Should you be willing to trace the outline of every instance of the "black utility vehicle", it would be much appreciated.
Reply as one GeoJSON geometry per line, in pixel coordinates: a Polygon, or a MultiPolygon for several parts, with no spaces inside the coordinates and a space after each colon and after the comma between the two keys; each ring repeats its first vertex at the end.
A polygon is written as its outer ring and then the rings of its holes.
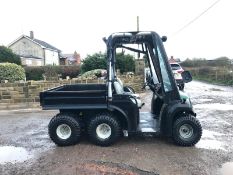
{"type": "MultiPolygon", "coordinates": [[[[114,143],[123,135],[142,133],[157,133],[168,137],[172,137],[175,143],[182,146],[191,146],[195,144],[200,140],[202,133],[202,128],[192,108],[191,102],[188,96],[178,90],[176,83],[163,46],[163,41],[166,41],[166,36],[161,38],[156,32],[124,32],[122,33],[115,33],[104,39],[107,46],[107,55],[108,63],[106,84],[84,84],[66,85],[54,88],[40,93],[40,99],[41,105],[45,110],[54,109],[59,109],[61,112],[51,119],[49,126],[49,134],[51,139],[59,146],[64,146],[76,144],[80,139],[81,135],[87,133],[90,140],[97,145],[108,146],[114,143]],[[138,94],[134,93],[131,88],[125,87],[116,75],[115,62],[116,52],[117,48],[121,48],[141,54],[144,54],[149,64],[150,72],[146,77],[146,84],[154,94],[151,100],[151,111],[145,112],[140,112],[140,109],[143,105],[138,94]]],[[[182,73],[185,83],[192,80],[190,73],[186,71],[182,73]]]]}

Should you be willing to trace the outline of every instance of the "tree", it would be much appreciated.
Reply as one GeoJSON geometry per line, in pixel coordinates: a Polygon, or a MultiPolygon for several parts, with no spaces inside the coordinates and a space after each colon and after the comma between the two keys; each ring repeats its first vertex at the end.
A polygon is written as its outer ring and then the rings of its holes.
{"type": "Polygon", "coordinates": [[[208,62],[207,61],[206,59],[202,58],[196,58],[190,59],[188,58],[180,64],[185,67],[197,67],[206,66],[208,62]]]}
{"type": "Polygon", "coordinates": [[[87,57],[82,61],[83,63],[81,67],[81,70],[83,73],[91,70],[98,69],[106,69],[107,67],[107,65],[106,54],[104,54],[100,52],[98,53],[96,53],[92,55],[87,55],[87,57]]]}
{"type": "MultiPolygon", "coordinates": [[[[107,69],[107,58],[106,53],[102,53],[100,52],[92,55],[88,55],[82,62],[83,62],[81,69],[83,73],[91,70],[98,69],[107,69]]],[[[135,68],[135,61],[133,56],[128,54],[121,53],[117,53],[116,56],[116,69],[120,69],[121,74],[122,73],[127,72],[134,72],[135,68]]]]}
{"type": "Polygon", "coordinates": [[[0,63],[6,62],[13,63],[20,65],[21,65],[21,61],[19,56],[13,53],[12,50],[4,46],[0,46],[0,63]]]}
{"type": "Polygon", "coordinates": [[[116,56],[116,69],[119,69],[121,73],[128,72],[134,72],[135,70],[135,61],[133,56],[128,54],[121,53],[117,53],[116,56]]]}
{"type": "Polygon", "coordinates": [[[186,59],[181,65],[185,67],[201,67],[205,66],[216,67],[225,67],[223,66],[227,67],[231,66],[231,62],[229,58],[225,57],[219,57],[219,58],[208,60],[201,58],[186,59]]]}
{"type": "Polygon", "coordinates": [[[215,61],[216,65],[217,66],[221,67],[226,66],[230,66],[231,64],[231,62],[229,58],[227,57],[220,57],[215,59],[217,60],[215,61]]]}

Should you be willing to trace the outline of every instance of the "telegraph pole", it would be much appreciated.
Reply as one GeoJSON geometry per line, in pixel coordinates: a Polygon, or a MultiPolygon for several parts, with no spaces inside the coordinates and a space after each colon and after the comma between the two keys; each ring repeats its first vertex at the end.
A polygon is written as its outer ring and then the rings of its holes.
{"type": "MultiPolygon", "coordinates": [[[[137,33],[139,30],[139,16],[137,16],[137,33]]],[[[140,53],[138,51],[138,60],[140,57],[140,53]]],[[[138,50],[139,48],[139,43],[138,45],[138,50]]]]}
{"type": "Polygon", "coordinates": [[[137,31],[139,31],[139,16],[137,16],[137,31]]]}

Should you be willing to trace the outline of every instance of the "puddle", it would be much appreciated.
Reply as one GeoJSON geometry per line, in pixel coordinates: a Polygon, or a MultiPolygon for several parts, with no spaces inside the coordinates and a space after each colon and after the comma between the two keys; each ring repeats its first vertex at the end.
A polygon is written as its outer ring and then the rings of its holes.
{"type": "Polygon", "coordinates": [[[225,135],[214,131],[204,130],[203,131],[202,138],[205,139],[206,138],[215,139],[215,136],[220,136],[225,135]]]}
{"type": "Polygon", "coordinates": [[[220,172],[221,175],[232,175],[233,173],[233,162],[228,162],[223,164],[221,169],[220,172]]]}
{"type": "Polygon", "coordinates": [[[209,102],[213,100],[211,99],[197,99],[198,101],[203,102],[209,102]]]}
{"type": "Polygon", "coordinates": [[[211,104],[198,104],[194,105],[194,108],[199,109],[206,109],[219,110],[223,111],[228,110],[233,110],[233,105],[231,104],[224,104],[218,103],[215,103],[211,104]]]}
{"type": "Polygon", "coordinates": [[[211,91],[223,91],[220,89],[214,88],[210,88],[211,91]]]}
{"type": "Polygon", "coordinates": [[[203,132],[201,140],[195,145],[197,148],[210,149],[221,150],[225,151],[227,150],[223,147],[223,143],[217,140],[216,141],[216,136],[222,136],[223,134],[216,132],[207,130],[203,130],[203,132]]]}
{"type": "Polygon", "coordinates": [[[224,149],[222,143],[222,142],[215,140],[206,139],[202,139],[194,146],[198,148],[208,149],[221,150],[226,151],[225,147],[224,149]]]}
{"type": "Polygon", "coordinates": [[[0,164],[11,163],[23,162],[24,161],[32,157],[32,155],[31,155],[26,151],[27,150],[21,147],[7,146],[1,146],[0,149],[0,164]]]}

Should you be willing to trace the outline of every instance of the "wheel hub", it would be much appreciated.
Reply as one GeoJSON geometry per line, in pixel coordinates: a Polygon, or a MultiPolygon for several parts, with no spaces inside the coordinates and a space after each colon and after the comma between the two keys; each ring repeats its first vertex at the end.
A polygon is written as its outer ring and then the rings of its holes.
{"type": "Polygon", "coordinates": [[[62,124],[58,126],[56,130],[56,132],[57,136],[61,139],[68,139],[71,135],[71,127],[70,129],[69,125],[65,124],[62,124]]]}
{"type": "Polygon", "coordinates": [[[179,132],[180,136],[186,139],[190,138],[193,134],[193,127],[191,125],[187,124],[184,124],[180,127],[179,132]]]}
{"type": "Polygon", "coordinates": [[[96,129],[96,133],[98,137],[102,139],[106,139],[110,137],[111,135],[111,128],[108,124],[104,123],[103,123],[99,125],[98,125],[96,129]]]}

